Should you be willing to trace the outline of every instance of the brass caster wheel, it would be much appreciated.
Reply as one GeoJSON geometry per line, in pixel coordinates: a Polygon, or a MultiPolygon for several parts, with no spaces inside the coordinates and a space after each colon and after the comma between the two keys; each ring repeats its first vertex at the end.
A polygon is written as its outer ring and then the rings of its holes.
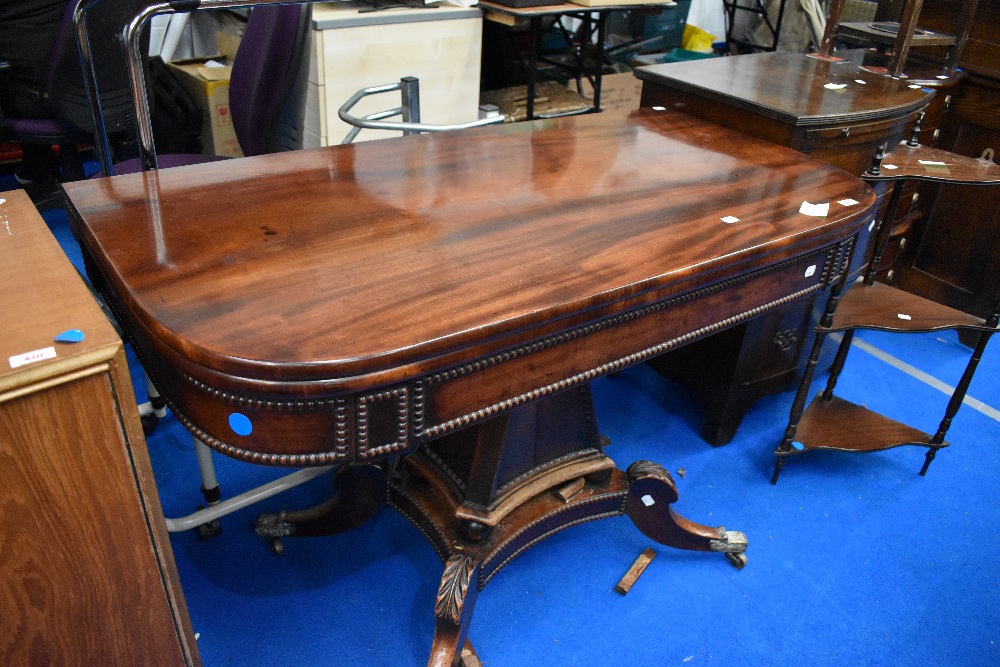
{"type": "Polygon", "coordinates": [[[281,556],[284,552],[284,548],[282,540],[276,537],[269,539],[269,544],[271,551],[277,556],[281,556]]]}
{"type": "Polygon", "coordinates": [[[724,554],[726,558],[735,569],[742,570],[747,563],[747,557],[745,552],[733,553],[728,552],[724,554]]]}

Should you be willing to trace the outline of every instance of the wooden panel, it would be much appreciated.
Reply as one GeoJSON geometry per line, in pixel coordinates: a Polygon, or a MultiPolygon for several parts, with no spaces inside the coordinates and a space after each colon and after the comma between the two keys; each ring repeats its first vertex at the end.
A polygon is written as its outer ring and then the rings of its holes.
{"type": "Polygon", "coordinates": [[[124,433],[115,421],[116,408],[108,365],[83,370],[93,374],[36,392],[32,386],[22,388],[28,395],[0,402],[0,485],[4,490],[1,510],[5,524],[0,535],[0,552],[4,554],[3,618],[7,629],[0,642],[4,665],[182,665],[184,661],[134,479],[127,464],[124,433]]]}
{"type": "Polygon", "coordinates": [[[147,454],[121,342],[23,191],[1,193],[0,211],[0,312],[17,315],[0,319],[0,405],[0,555],[5,583],[0,589],[0,614],[6,631],[0,637],[0,665],[165,666],[200,664],[177,576],[147,454]],[[11,356],[51,347],[54,357],[14,367],[11,356]],[[56,343],[52,337],[70,328],[81,328],[86,338],[80,343],[56,343]]]}
{"type": "MultiPolygon", "coordinates": [[[[897,286],[930,299],[982,317],[987,316],[993,299],[1000,289],[1000,225],[996,213],[1000,208],[1000,188],[947,185],[939,188],[918,244],[914,246],[911,263],[898,272],[897,286]]],[[[949,139],[951,152],[969,157],[979,157],[986,148],[1000,149],[1000,81],[969,74],[952,104],[953,118],[949,139]]]]}
{"type": "MultiPolygon", "coordinates": [[[[1000,79],[1000,10],[1000,4],[993,0],[980,0],[972,24],[969,36],[960,59],[960,65],[964,68],[1000,79]]],[[[960,13],[964,0],[936,0],[926,2],[922,5],[919,26],[953,33],[957,30],[956,19],[960,13]]]]}

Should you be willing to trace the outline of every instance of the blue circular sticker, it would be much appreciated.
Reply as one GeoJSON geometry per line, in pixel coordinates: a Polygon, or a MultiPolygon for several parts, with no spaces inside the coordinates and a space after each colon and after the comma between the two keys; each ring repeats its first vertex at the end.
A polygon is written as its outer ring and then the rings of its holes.
{"type": "MultiPolygon", "coordinates": [[[[804,446],[802,443],[798,442],[793,442],[791,443],[793,448],[799,451],[803,451],[804,450],[804,446]]],[[[249,424],[249,420],[247,423],[249,424]]],[[[232,422],[232,417],[231,420],[232,422]]]]}
{"type": "Polygon", "coordinates": [[[232,413],[229,417],[229,424],[232,430],[237,434],[241,436],[247,436],[251,434],[253,429],[253,426],[249,418],[240,413],[232,413]]]}

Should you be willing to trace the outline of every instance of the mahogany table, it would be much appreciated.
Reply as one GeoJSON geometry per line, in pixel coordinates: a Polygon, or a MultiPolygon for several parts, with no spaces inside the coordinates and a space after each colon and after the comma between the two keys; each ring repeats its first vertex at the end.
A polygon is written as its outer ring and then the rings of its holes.
{"type": "Polygon", "coordinates": [[[386,500],[420,528],[446,564],[435,608],[437,623],[430,665],[457,665],[478,590],[519,553],[566,526],[626,513],[651,539],[680,548],[728,553],[738,566],[747,543],[742,533],[696,524],[672,512],[678,491],[664,468],[643,460],[622,471],[604,454],[589,391],[589,381],[824,289],[842,274],[855,238],[869,223],[875,195],[860,179],[811,158],[671,111],[642,110],[626,118],[591,115],[286,153],[67,184],[71,215],[93,277],[174,413],[196,436],[226,455],[261,464],[284,466],[338,465],[339,494],[322,508],[262,518],[262,532],[305,534],[346,529],[361,522],[386,500]],[[800,213],[802,202],[830,205],[825,217],[800,213]]]}

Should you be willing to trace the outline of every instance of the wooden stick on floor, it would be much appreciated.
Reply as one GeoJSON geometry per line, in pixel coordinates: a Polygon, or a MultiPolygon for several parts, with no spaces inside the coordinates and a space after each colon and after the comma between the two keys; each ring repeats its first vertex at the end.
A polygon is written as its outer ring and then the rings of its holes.
{"type": "Polygon", "coordinates": [[[657,553],[651,548],[647,548],[637,559],[615,587],[615,591],[623,595],[627,594],[636,581],[646,568],[657,553]]]}

